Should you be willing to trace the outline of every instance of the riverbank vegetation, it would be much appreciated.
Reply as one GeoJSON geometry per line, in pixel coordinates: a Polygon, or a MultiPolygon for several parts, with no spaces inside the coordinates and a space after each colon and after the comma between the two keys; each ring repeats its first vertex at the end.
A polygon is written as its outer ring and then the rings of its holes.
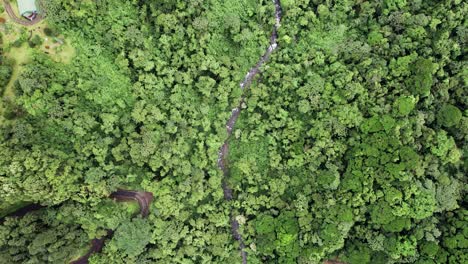
{"type": "MultiPolygon", "coordinates": [[[[341,1],[283,0],[281,26],[278,32],[278,46],[245,93],[245,101],[229,142],[227,183],[234,191],[232,200],[225,202],[222,189],[223,173],[217,166],[218,151],[227,137],[225,124],[244,93],[239,86],[247,71],[256,64],[268,46],[275,21],[275,6],[270,0],[144,1],[76,1],[52,0],[43,2],[47,15],[47,36],[61,35],[69,46],[62,61],[39,49],[27,47],[31,52],[11,87],[14,99],[1,102],[4,109],[0,125],[0,213],[21,204],[40,204],[46,207],[19,217],[6,217],[0,225],[0,259],[19,264],[27,260],[39,263],[71,262],[86,253],[91,239],[105,237],[109,229],[114,231],[101,252],[90,257],[90,263],[242,263],[238,241],[232,237],[230,216],[234,214],[247,254],[248,263],[317,263],[336,258],[347,263],[463,263],[467,261],[466,179],[468,164],[467,62],[466,57],[468,4],[455,0],[433,1],[341,1]],[[108,195],[121,187],[154,193],[148,218],[135,217],[135,205],[112,202],[108,195]]],[[[7,59],[1,58],[0,85],[12,75],[7,59]]]]}

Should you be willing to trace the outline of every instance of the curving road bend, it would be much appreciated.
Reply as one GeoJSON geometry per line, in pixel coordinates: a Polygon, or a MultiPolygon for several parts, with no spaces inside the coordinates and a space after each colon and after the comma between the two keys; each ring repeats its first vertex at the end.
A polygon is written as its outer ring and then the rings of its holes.
{"type": "MultiPolygon", "coordinates": [[[[245,96],[243,95],[240,100],[238,106],[232,110],[231,115],[226,124],[226,128],[228,135],[218,153],[218,161],[217,161],[219,169],[222,170],[224,177],[223,176],[222,186],[225,200],[229,201],[233,199],[233,190],[229,187],[227,182],[228,172],[228,168],[226,160],[229,150],[229,146],[228,141],[232,135],[232,131],[236,123],[242,109],[241,107],[245,100],[245,96]]],[[[280,0],[273,0],[275,7],[275,23],[270,38],[270,44],[264,54],[260,58],[258,62],[250,69],[240,84],[240,88],[244,90],[248,89],[256,75],[260,72],[260,68],[268,61],[271,54],[277,47],[278,30],[280,26],[282,12],[280,0]]],[[[239,232],[239,224],[232,212],[230,218],[232,234],[235,240],[239,241],[242,260],[243,264],[247,264],[247,254],[245,251],[245,245],[239,232]]]]}
{"type": "Polygon", "coordinates": [[[140,207],[140,213],[143,218],[147,217],[149,213],[149,207],[153,199],[153,194],[150,192],[133,191],[125,190],[120,189],[110,195],[110,198],[114,199],[119,202],[126,201],[130,201],[132,200],[138,202],[138,203],[140,207]]]}
{"type": "Polygon", "coordinates": [[[87,253],[78,259],[71,262],[69,263],[72,264],[88,264],[89,262],[89,257],[94,253],[100,252],[104,246],[105,240],[112,237],[113,233],[113,231],[111,230],[107,230],[107,234],[103,237],[98,239],[96,238],[91,241],[91,246],[87,253]]]}
{"type": "MultiPolygon", "coordinates": [[[[140,209],[139,214],[144,218],[148,217],[149,212],[149,208],[151,203],[153,199],[153,194],[150,192],[138,191],[134,191],[120,189],[113,193],[108,197],[113,199],[118,202],[130,201],[134,201],[138,202],[140,209]]],[[[98,238],[91,240],[91,246],[87,253],[79,258],[69,263],[73,264],[89,264],[89,257],[94,253],[100,252],[104,245],[105,240],[112,237],[113,233],[113,230],[107,230],[107,234],[103,237],[98,239],[98,238]]],[[[21,217],[25,215],[30,212],[38,210],[47,207],[37,204],[30,204],[15,211],[1,218],[0,219],[0,224],[2,224],[6,217],[21,217]]]]}
{"type": "Polygon", "coordinates": [[[40,22],[44,17],[40,14],[38,14],[36,18],[32,21],[24,19],[21,18],[17,16],[13,10],[13,9],[10,2],[6,0],[3,0],[4,6],[7,13],[11,20],[16,23],[25,26],[31,26],[36,24],[40,22]]]}
{"type": "Polygon", "coordinates": [[[39,204],[30,204],[16,210],[16,211],[10,213],[0,218],[0,224],[2,224],[8,216],[9,217],[22,217],[28,213],[34,211],[44,208],[46,207],[39,204]]]}
{"type": "MultiPolygon", "coordinates": [[[[110,199],[111,198],[118,202],[131,201],[137,201],[140,207],[140,215],[144,218],[148,217],[149,212],[149,208],[151,203],[153,199],[153,195],[151,192],[133,191],[120,189],[110,195],[110,199]]],[[[113,230],[107,230],[107,235],[101,238],[96,238],[91,241],[91,246],[87,253],[78,259],[69,263],[72,264],[89,264],[89,258],[92,254],[100,252],[104,246],[105,240],[112,237],[114,232],[113,230]]]]}

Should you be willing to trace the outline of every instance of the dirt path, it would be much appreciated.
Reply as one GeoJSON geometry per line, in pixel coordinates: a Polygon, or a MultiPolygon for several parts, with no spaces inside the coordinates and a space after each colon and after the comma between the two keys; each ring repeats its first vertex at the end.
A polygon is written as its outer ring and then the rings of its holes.
{"type": "Polygon", "coordinates": [[[28,213],[34,211],[44,208],[46,207],[38,204],[30,204],[20,208],[19,209],[4,216],[0,218],[0,224],[1,224],[5,221],[6,217],[22,217],[28,213]]]}
{"type": "Polygon", "coordinates": [[[36,24],[43,20],[43,16],[40,14],[38,14],[36,18],[32,21],[31,21],[18,17],[13,10],[11,3],[6,0],[3,0],[4,6],[7,13],[11,20],[16,23],[19,24],[26,26],[31,26],[36,24]]]}
{"type": "MultiPolygon", "coordinates": [[[[241,106],[246,100],[243,94],[237,107],[232,110],[231,115],[226,124],[228,136],[224,142],[218,153],[218,166],[223,172],[224,177],[223,179],[222,186],[225,200],[229,201],[233,199],[233,190],[228,186],[227,179],[229,170],[226,161],[229,150],[229,146],[228,141],[232,135],[232,131],[236,123],[242,109],[241,106]]],[[[256,64],[248,72],[240,84],[240,88],[244,90],[248,89],[256,75],[260,72],[260,69],[268,60],[273,51],[277,48],[278,28],[280,27],[281,15],[282,12],[280,2],[279,0],[273,0],[275,7],[275,24],[270,39],[270,44],[266,51],[256,64]]],[[[245,251],[245,245],[239,231],[239,224],[232,212],[230,218],[232,235],[240,244],[240,248],[243,264],[247,264],[247,255],[245,251]]]]}
{"type": "Polygon", "coordinates": [[[97,252],[100,252],[104,246],[105,240],[112,237],[113,233],[113,231],[111,230],[107,230],[107,234],[103,237],[98,239],[96,238],[91,241],[91,246],[87,253],[78,259],[71,262],[69,263],[72,264],[88,264],[89,262],[89,257],[93,254],[97,252]]]}
{"type": "Polygon", "coordinates": [[[324,264],[345,264],[347,263],[341,262],[338,260],[327,260],[322,263],[324,264]]]}
{"type": "Polygon", "coordinates": [[[137,201],[140,207],[140,213],[143,218],[147,217],[149,213],[149,207],[153,199],[153,194],[149,192],[134,191],[124,190],[118,190],[110,195],[110,198],[114,199],[119,202],[132,200],[137,201]]]}

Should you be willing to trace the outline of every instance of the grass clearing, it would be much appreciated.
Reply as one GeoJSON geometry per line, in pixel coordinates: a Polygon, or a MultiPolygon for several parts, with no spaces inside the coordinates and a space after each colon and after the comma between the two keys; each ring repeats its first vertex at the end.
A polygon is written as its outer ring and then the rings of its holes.
{"type": "Polygon", "coordinates": [[[29,48],[27,43],[24,43],[21,47],[17,48],[12,48],[9,52],[5,54],[7,58],[12,58],[14,61],[13,72],[10,80],[5,90],[4,97],[8,97],[13,98],[14,96],[13,86],[15,81],[16,81],[21,71],[21,69],[27,62],[30,56],[29,55],[31,51],[31,49],[29,48]]]}
{"type": "MultiPolygon", "coordinates": [[[[0,101],[0,123],[2,122],[4,109],[3,101],[13,101],[15,96],[13,85],[20,75],[23,67],[27,64],[33,51],[39,51],[49,55],[52,60],[61,63],[70,63],[75,54],[75,50],[71,43],[64,38],[61,34],[57,37],[49,37],[44,33],[44,29],[47,28],[47,22],[44,20],[32,26],[25,26],[14,23],[9,17],[5,10],[0,15],[0,17],[4,23],[0,23],[0,33],[3,39],[3,43],[1,43],[1,49],[3,50],[5,57],[13,60],[14,62],[13,70],[11,78],[5,89],[3,97],[0,101]],[[28,41],[38,35],[42,41],[42,44],[33,48],[29,46],[28,41]],[[13,43],[22,37],[26,41],[18,47],[14,47],[13,43]]],[[[16,14],[18,12],[17,3],[13,3],[12,7],[16,14]]]]}

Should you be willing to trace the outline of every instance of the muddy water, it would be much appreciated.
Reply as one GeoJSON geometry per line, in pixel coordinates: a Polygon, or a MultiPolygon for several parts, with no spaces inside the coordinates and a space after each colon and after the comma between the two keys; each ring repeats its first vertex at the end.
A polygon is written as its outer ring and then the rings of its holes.
{"type": "MultiPolygon", "coordinates": [[[[224,177],[222,185],[225,200],[229,201],[233,199],[233,191],[229,186],[227,182],[228,172],[228,166],[226,162],[226,158],[229,151],[229,146],[228,142],[232,134],[233,129],[243,108],[241,107],[245,100],[245,96],[242,96],[237,107],[231,110],[231,115],[226,124],[226,128],[228,135],[218,153],[218,167],[223,171],[224,177]]],[[[244,90],[248,89],[256,75],[260,72],[260,69],[268,60],[273,51],[277,48],[278,28],[280,27],[281,15],[281,6],[279,0],[273,0],[275,7],[275,23],[270,38],[270,43],[267,49],[256,64],[249,70],[240,85],[240,89],[244,90]]],[[[232,212],[230,218],[232,232],[233,238],[240,242],[240,248],[243,264],[247,264],[247,253],[244,251],[245,245],[239,231],[239,224],[232,212]]]]}

